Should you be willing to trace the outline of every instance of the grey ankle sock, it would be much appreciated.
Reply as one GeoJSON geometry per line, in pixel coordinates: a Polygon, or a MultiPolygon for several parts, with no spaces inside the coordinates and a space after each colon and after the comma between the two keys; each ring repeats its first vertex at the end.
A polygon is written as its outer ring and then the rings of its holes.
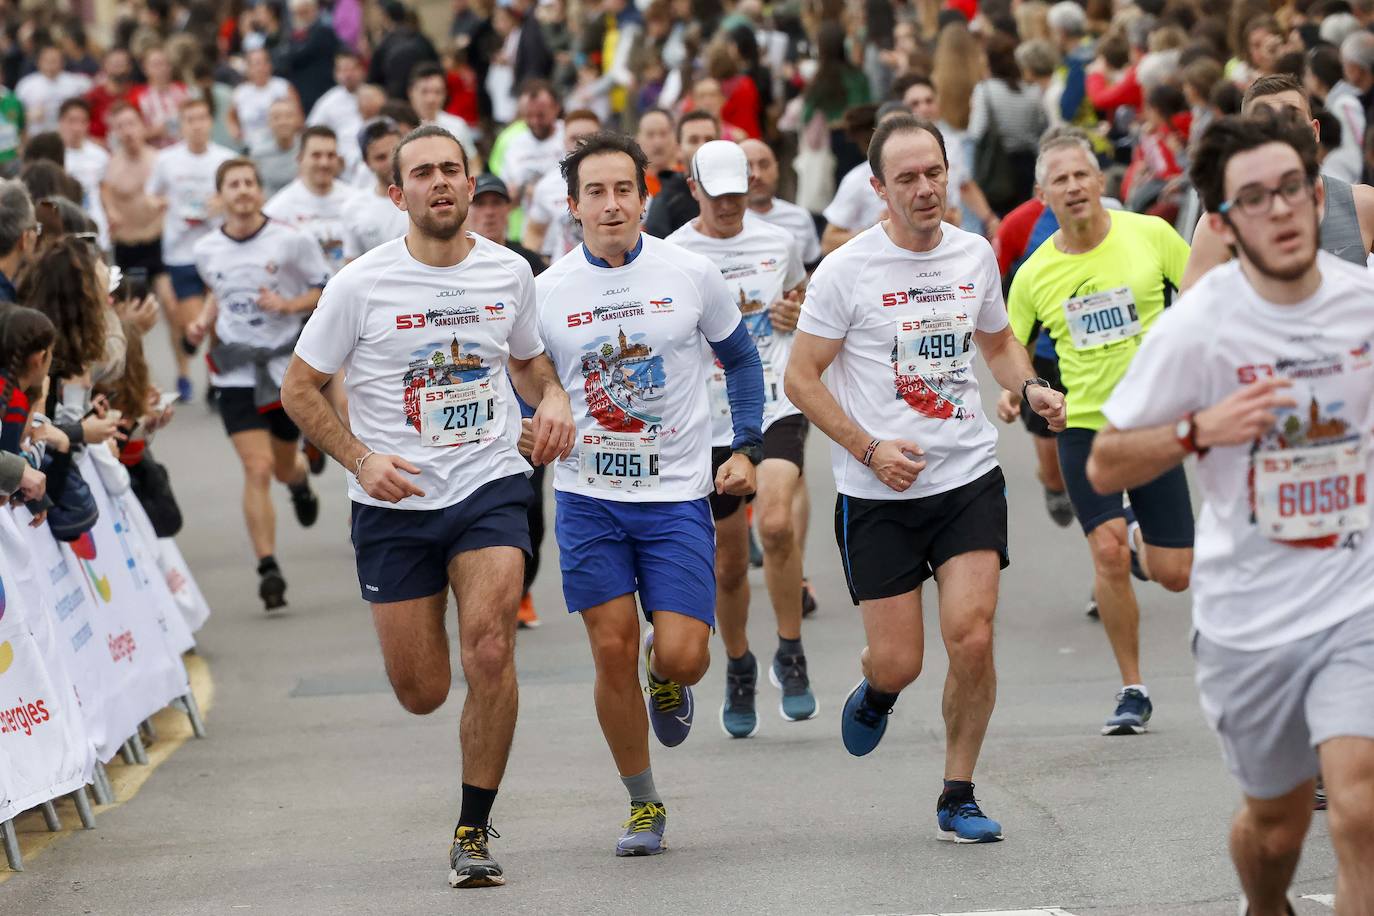
{"type": "Polygon", "coordinates": [[[627,777],[622,776],[621,779],[629,794],[632,803],[656,802],[661,803],[661,799],[655,787],[651,767],[638,774],[627,777]]]}
{"type": "Polygon", "coordinates": [[[779,636],[779,645],[778,654],[783,655],[804,655],[802,643],[800,638],[794,640],[779,636]]]}

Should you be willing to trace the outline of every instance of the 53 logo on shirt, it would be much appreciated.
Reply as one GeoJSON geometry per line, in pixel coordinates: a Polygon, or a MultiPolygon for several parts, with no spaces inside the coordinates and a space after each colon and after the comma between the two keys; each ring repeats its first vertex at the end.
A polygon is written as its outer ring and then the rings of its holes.
{"type": "Polygon", "coordinates": [[[426,327],[427,322],[425,314],[417,314],[401,315],[396,316],[395,325],[397,330],[418,329],[426,327]]]}

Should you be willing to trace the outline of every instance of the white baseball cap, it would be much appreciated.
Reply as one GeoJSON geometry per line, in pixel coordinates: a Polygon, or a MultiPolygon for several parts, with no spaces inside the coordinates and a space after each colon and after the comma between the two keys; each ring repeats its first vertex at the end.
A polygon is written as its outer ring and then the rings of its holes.
{"type": "Polygon", "coordinates": [[[748,166],[746,154],[737,143],[721,140],[713,140],[701,145],[693,157],[689,174],[709,197],[716,197],[728,194],[745,194],[748,189],[748,166]]]}

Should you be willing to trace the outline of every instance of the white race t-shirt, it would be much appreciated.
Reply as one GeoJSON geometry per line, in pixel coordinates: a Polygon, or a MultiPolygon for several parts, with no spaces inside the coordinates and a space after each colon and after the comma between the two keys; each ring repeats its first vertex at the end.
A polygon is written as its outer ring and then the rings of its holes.
{"type": "Polygon", "coordinates": [[[345,164],[344,174],[348,176],[362,159],[357,135],[363,126],[363,120],[359,111],[356,94],[348,91],[343,85],[336,85],[324,93],[315,103],[306,122],[308,126],[327,126],[335,132],[338,152],[345,164]]]}
{"type": "Polygon", "coordinates": [[[66,148],[64,155],[64,169],[81,184],[83,194],[82,207],[97,224],[100,247],[108,247],[108,226],[101,201],[99,189],[110,160],[110,155],[102,146],[88,139],[78,148],[66,148]]]}
{"type": "Polygon", "coordinates": [[[249,81],[245,81],[232,88],[231,101],[241,129],[243,146],[250,149],[263,145],[272,139],[268,121],[270,107],[274,102],[291,97],[291,84],[282,77],[272,76],[264,86],[258,86],[249,81]]]}
{"type": "MultiPolygon", "coordinates": [[[[269,219],[257,233],[241,241],[230,237],[220,228],[200,239],[194,246],[195,265],[199,275],[216,297],[218,307],[215,334],[219,342],[247,344],[272,350],[294,342],[301,329],[302,315],[269,312],[259,308],[260,291],[265,288],[291,299],[313,288],[323,288],[329,276],[328,268],[313,239],[288,225],[269,219]]],[[[218,387],[254,387],[256,374],[251,364],[223,372],[212,365],[211,383],[218,387]]],[[[291,357],[289,353],[269,361],[268,368],[274,382],[280,386],[291,357]]]]}
{"type": "Polygon", "coordinates": [[[801,243],[801,257],[804,264],[814,264],[821,259],[821,248],[815,222],[810,212],[797,204],[775,197],[772,201],[771,209],[765,213],[751,210],[752,215],[766,222],[782,228],[801,243]]]}
{"type": "Polygon", "coordinates": [[[91,79],[83,74],[62,71],[54,78],[50,78],[36,71],[20,79],[13,90],[24,107],[27,132],[29,136],[40,132],[57,130],[60,105],[68,99],[82,95],[91,88],[91,79]]]}
{"type": "Polygon", "coordinates": [[[356,192],[343,216],[343,257],[347,260],[354,260],[382,243],[406,235],[409,223],[407,214],[396,207],[387,194],[377,194],[375,180],[371,188],[356,192]]]}
{"type": "Polygon", "coordinates": [[[451,507],[487,482],[532,470],[517,450],[521,415],[507,375],[508,358],[531,359],[544,351],[536,329],[533,276],[525,259],[483,238],[467,233],[475,246],[459,265],[445,268],[430,267],[411,257],[403,237],[381,245],[346,266],[331,279],[298,342],[295,353],[316,370],[330,375],[347,366],[345,384],[352,432],[369,448],[402,456],[422,470],[412,481],[425,495],[393,504],[371,499],[350,474],[349,495],[354,502],[408,511],[451,507]]]}
{"type": "MultiPolygon", "coordinates": [[[[771,305],[806,278],[794,238],[783,230],[747,213],[741,233],[727,240],[707,237],[695,228],[693,219],[668,236],[666,240],[707,258],[718,268],[759,352],[763,367],[765,396],[763,426],[764,431],[777,420],[801,412],[787,399],[782,385],[795,334],[776,332],[771,323],[771,305]]],[[[711,366],[711,390],[712,446],[730,446],[733,441],[733,429],[723,371],[709,350],[705,355],[711,366]]]]}
{"type": "Polygon", "coordinates": [[[263,211],[270,218],[284,222],[304,231],[318,242],[332,273],[336,273],[344,264],[344,219],[349,208],[353,206],[356,191],[340,182],[334,181],[326,195],[317,195],[298,178],[283,188],[265,204],[263,211]]]}
{"type": "Polygon", "coordinates": [[[1259,298],[1235,260],[1213,269],[1158,319],[1103,411],[1114,428],[1129,429],[1173,423],[1192,412],[1211,407],[1254,380],[1275,376],[1292,380],[1292,387],[1279,392],[1297,401],[1297,408],[1280,411],[1276,428],[1251,444],[1214,448],[1197,463],[1196,476],[1203,498],[1191,580],[1194,626],[1211,641],[1242,651],[1256,651],[1289,643],[1337,624],[1374,606],[1374,538],[1356,528],[1327,530],[1344,509],[1347,525],[1356,521],[1370,471],[1370,438],[1374,414],[1374,279],[1366,269],[1319,251],[1322,286],[1314,297],[1294,305],[1276,305],[1259,298]],[[1283,539],[1270,536],[1273,524],[1307,529],[1277,532],[1283,539]],[[1304,476],[1282,469],[1300,465],[1312,471],[1304,476]]]}
{"type": "Polygon", "coordinates": [[[506,147],[500,175],[508,186],[521,187],[532,184],[551,170],[558,171],[558,164],[565,154],[562,124],[558,123],[547,139],[539,140],[528,130],[513,137],[506,147]]]}
{"type": "Polygon", "coordinates": [[[210,204],[215,195],[215,172],[222,162],[235,157],[232,151],[211,143],[204,153],[194,154],[181,142],[159,151],[146,186],[147,193],[167,198],[168,205],[164,218],[162,249],[164,263],[170,266],[191,265],[195,259],[193,249],[196,242],[218,226],[222,219],[209,213],[210,204]]]}
{"type": "Polygon", "coordinates": [[[526,214],[526,220],[546,225],[547,229],[540,252],[554,262],[582,243],[581,227],[574,221],[567,204],[567,183],[556,165],[538,181],[533,189],[531,202],[526,214]]]}
{"type": "Polygon", "coordinates": [[[842,179],[831,202],[823,211],[823,215],[828,223],[854,233],[862,231],[876,224],[885,210],[885,206],[871,185],[872,171],[868,162],[864,161],[850,170],[842,179]]]}
{"type": "Polygon", "coordinates": [[[578,429],[578,443],[569,459],[557,464],[555,489],[613,501],[675,502],[699,499],[712,490],[707,359],[703,358],[704,342],[725,340],[741,322],[741,314],[714,263],[666,241],[641,234],[642,250],[631,262],[616,269],[591,264],[583,246],[563,257],[537,278],[540,332],[570,398],[578,429]]]}
{"type": "Polygon", "coordinates": [[[810,280],[798,327],[802,332],[844,342],[825,379],[843,412],[872,436],[882,440],[907,439],[921,445],[926,465],[910,488],[900,494],[884,485],[874,473],[840,446],[832,442],[832,462],[838,493],[861,498],[891,500],[932,496],[969,483],[996,467],[996,431],[983,411],[977,380],[971,364],[978,354],[974,330],[995,334],[1008,324],[997,265],[990,244],[981,237],[944,223],[940,243],[929,252],[913,252],[896,246],[881,224],[866,230],[825,258],[810,280]]]}

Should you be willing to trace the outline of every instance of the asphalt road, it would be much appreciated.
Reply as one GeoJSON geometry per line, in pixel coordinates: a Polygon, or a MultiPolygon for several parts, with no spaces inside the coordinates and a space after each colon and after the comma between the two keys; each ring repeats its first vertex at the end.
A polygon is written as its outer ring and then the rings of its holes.
{"type": "MultiPolygon", "coordinates": [[[[301,531],[279,489],[280,561],[290,584],[289,609],[266,618],[256,596],[254,566],[239,511],[239,470],[217,419],[199,403],[185,407],[154,449],[170,469],[188,521],[179,541],[215,612],[198,638],[218,688],[208,740],[186,743],[134,799],[44,854],[0,888],[0,914],[405,913],[916,914],[1051,908],[1062,916],[1173,916],[1235,913],[1238,890],[1226,849],[1227,823],[1239,799],[1198,709],[1188,648],[1188,598],[1142,588],[1144,666],[1157,709],[1149,735],[1103,739],[1097,729],[1113,707],[1117,678],[1102,628],[1082,615],[1090,581],[1086,547],[1077,528],[1057,529],[1044,512],[1028,440],[1019,428],[1003,428],[1001,452],[1009,487],[1012,565],[1003,575],[997,634],[1000,695],[977,776],[978,797],[1007,833],[1001,844],[960,847],[935,841],[934,810],[943,756],[939,695],[946,662],[938,639],[928,639],[925,674],[899,701],[882,747],[867,759],[849,758],[839,741],[838,710],[857,677],[863,629],[846,595],[831,526],[833,491],[825,439],[814,433],[807,453],[814,514],[806,563],[822,607],[803,629],[821,716],[807,723],[785,723],[776,714],[776,690],[761,684],[762,729],[754,740],[730,741],[715,722],[725,680],[721,647],[701,688],[696,730],[682,747],[653,750],[656,779],[671,812],[666,856],[620,860],[611,854],[628,806],[592,711],[590,658],[581,624],[563,612],[551,533],[534,597],[546,625],[519,637],[520,720],[507,777],[494,812],[495,852],[509,876],[506,888],[459,892],[447,888],[447,849],[457,812],[459,683],[446,706],[423,719],[405,713],[389,693],[367,608],[360,602],[347,533],[343,470],[333,466],[323,480],[324,512],[314,529],[301,531]]],[[[1333,891],[1334,858],[1319,814],[1294,888],[1301,895],[1333,891]]],[[[760,570],[755,572],[751,635],[760,658],[773,649],[771,618],[760,570]]],[[[1320,902],[1304,899],[1300,914],[1331,912],[1320,902]]]]}

